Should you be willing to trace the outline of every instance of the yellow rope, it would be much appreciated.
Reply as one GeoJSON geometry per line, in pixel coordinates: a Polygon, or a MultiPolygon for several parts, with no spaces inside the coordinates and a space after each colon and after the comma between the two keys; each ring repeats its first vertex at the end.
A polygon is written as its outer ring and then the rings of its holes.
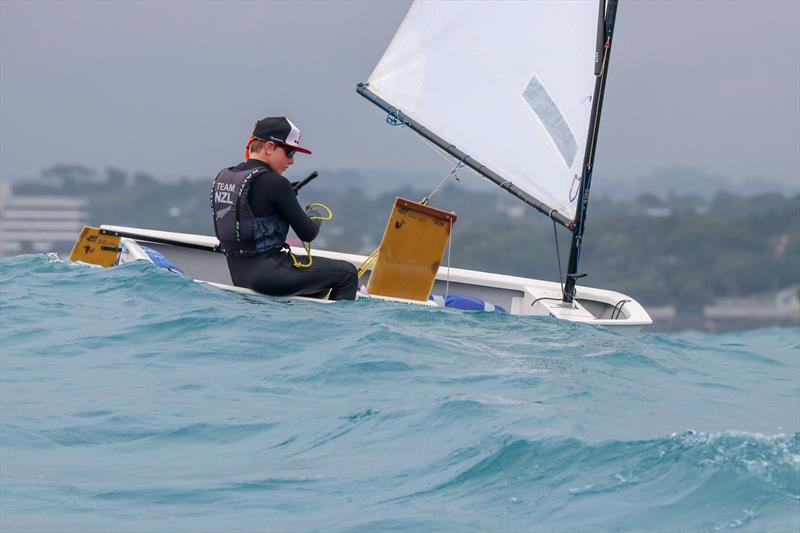
{"type": "MultiPolygon", "coordinates": [[[[313,260],[311,253],[311,247],[310,243],[303,241],[302,244],[307,254],[308,259],[308,263],[303,263],[292,253],[290,248],[289,253],[295,268],[308,268],[312,266],[313,260]]],[[[322,216],[314,215],[308,217],[312,220],[325,221],[332,220],[333,216],[331,209],[325,205],[320,203],[312,203],[305,209],[308,211],[315,207],[321,208],[328,212],[327,214],[322,216]]]]}
{"type": "Polygon", "coordinates": [[[325,205],[321,203],[312,203],[307,207],[307,211],[315,207],[321,208],[327,211],[327,215],[321,216],[313,215],[308,217],[312,220],[327,221],[333,219],[333,214],[331,209],[325,205]]]}
{"type": "Polygon", "coordinates": [[[357,271],[357,277],[359,278],[365,274],[369,270],[373,267],[378,257],[380,248],[376,248],[365,260],[359,267],[357,271]]]}

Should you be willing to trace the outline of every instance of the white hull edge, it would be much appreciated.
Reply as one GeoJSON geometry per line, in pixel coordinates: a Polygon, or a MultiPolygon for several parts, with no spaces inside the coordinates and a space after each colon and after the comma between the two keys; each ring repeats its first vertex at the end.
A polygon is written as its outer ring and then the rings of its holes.
{"type": "MultiPolygon", "coordinates": [[[[437,274],[433,294],[461,294],[482,299],[505,308],[510,314],[528,316],[551,316],[557,319],[606,327],[627,334],[636,334],[642,327],[652,324],[652,319],[637,301],[619,292],[583,286],[577,286],[576,306],[561,303],[561,285],[557,282],[441,266],[437,274]]],[[[261,296],[253,290],[232,286],[224,255],[209,250],[218,244],[216,237],[117,226],[103,225],[100,230],[136,236],[122,238],[121,262],[144,260],[152,262],[141,245],[156,249],[192,278],[228,290],[261,296]],[[163,241],[175,242],[170,245],[163,241]]],[[[313,255],[346,261],[358,267],[367,257],[362,255],[314,249],[313,255]]],[[[293,248],[294,253],[303,254],[305,250],[293,248]]],[[[407,302],[425,305],[432,305],[427,302],[407,302]]],[[[301,298],[308,301],[322,302],[311,298],[301,298]]]]}

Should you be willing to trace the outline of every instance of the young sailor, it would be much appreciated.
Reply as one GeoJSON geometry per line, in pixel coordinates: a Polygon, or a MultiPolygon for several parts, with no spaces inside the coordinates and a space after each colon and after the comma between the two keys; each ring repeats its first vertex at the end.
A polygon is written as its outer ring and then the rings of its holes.
{"type": "Polygon", "coordinates": [[[312,154],[309,150],[300,146],[301,131],[285,117],[267,117],[257,122],[245,150],[245,161],[233,167],[223,169],[214,181],[211,197],[215,232],[220,242],[220,248],[225,253],[233,284],[267,294],[277,296],[297,295],[323,297],[330,291],[329,298],[336,300],[355,299],[358,281],[355,267],[347,262],[314,256],[310,267],[304,267],[308,262],[308,256],[292,256],[285,241],[290,226],[302,241],[311,242],[319,232],[321,222],[312,219],[299,203],[292,185],[282,174],[292,164],[295,153],[312,154]]]}

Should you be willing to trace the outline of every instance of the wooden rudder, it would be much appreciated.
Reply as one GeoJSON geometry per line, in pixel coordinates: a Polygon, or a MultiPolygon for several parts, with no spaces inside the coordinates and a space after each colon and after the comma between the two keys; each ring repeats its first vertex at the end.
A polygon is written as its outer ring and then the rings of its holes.
{"type": "Polygon", "coordinates": [[[102,234],[98,228],[89,226],[84,226],[73,248],[69,257],[70,261],[78,261],[108,267],[116,265],[119,257],[120,236],[102,234]]]}

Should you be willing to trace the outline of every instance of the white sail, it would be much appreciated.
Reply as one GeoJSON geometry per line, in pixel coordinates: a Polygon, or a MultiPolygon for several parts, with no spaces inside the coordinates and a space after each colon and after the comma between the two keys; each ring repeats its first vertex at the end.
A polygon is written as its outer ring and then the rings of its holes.
{"type": "Polygon", "coordinates": [[[532,196],[570,219],[575,217],[577,196],[592,104],[598,4],[597,0],[469,1],[415,1],[368,81],[368,87],[375,94],[532,196]]]}

